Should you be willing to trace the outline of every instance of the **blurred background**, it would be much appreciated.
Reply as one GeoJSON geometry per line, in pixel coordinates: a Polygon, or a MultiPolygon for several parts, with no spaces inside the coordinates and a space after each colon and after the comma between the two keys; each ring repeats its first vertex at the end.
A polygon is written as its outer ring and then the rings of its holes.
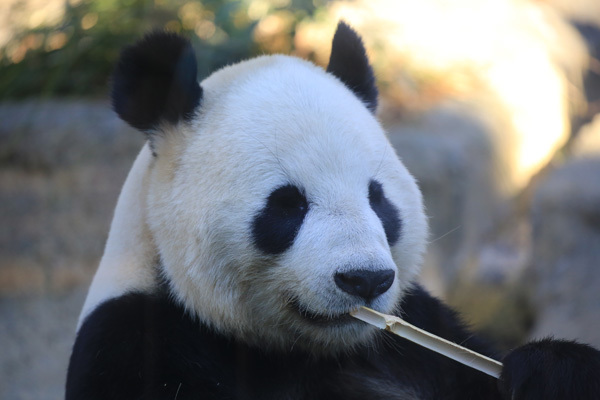
{"type": "Polygon", "coordinates": [[[344,1],[310,0],[1,0],[0,5],[0,301],[0,399],[60,399],[78,315],[102,251],[119,190],[144,137],[116,118],[107,102],[110,74],[120,49],[153,28],[180,32],[194,41],[202,78],[217,68],[258,54],[279,52],[308,58],[325,67],[336,22],[344,18],[363,36],[381,88],[379,117],[403,161],[418,179],[424,191],[432,234],[421,281],[434,293],[461,311],[465,320],[507,350],[529,339],[550,335],[580,340],[600,346],[600,79],[600,3],[596,0],[371,0],[344,1]]]}

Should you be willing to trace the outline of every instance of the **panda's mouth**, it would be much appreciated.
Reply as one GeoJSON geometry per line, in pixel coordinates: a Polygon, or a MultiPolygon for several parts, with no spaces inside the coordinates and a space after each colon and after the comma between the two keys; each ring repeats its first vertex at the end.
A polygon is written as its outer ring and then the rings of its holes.
{"type": "Polygon", "coordinates": [[[337,325],[348,324],[356,321],[348,312],[337,314],[321,314],[310,311],[307,307],[301,304],[297,299],[293,298],[289,303],[290,307],[294,312],[298,314],[305,320],[311,323],[319,325],[337,325]]]}

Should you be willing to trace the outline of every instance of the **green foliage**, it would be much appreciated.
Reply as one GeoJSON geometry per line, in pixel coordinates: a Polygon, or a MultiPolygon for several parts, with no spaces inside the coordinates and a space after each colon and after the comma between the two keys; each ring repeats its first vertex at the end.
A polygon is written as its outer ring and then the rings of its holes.
{"type": "Polygon", "coordinates": [[[266,0],[206,0],[201,2],[185,0],[85,0],[77,2],[60,0],[65,4],[64,16],[58,24],[51,26],[43,26],[15,33],[12,41],[0,51],[0,99],[31,97],[66,96],[106,96],[110,75],[120,50],[125,45],[133,42],[152,29],[164,29],[178,32],[191,39],[198,54],[199,76],[204,76],[219,67],[251,56],[262,50],[253,38],[253,31],[259,21],[249,17],[248,9],[257,1],[268,6],[267,13],[283,7],[293,10],[294,15],[305,16],[314,10],[313,2],[309,0],[278,1],[266,0]]]}

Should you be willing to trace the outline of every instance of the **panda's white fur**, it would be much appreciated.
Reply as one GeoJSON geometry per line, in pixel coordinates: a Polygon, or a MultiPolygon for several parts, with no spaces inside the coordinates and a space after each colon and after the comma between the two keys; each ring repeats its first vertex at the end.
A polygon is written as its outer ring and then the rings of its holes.
{"type": "Polygon", "coordinates": [[[87,295],[78,323],[78,330],[84,320],[97,306],[110,298],[114,298],[131,291],[152,291],[156,285],[156,272],[152,267],[156,262],[157,255],[153,239],[148,227],[145,207],[148,181],[148,173],[152,160],[151,152],[147,143],[143,147],[133,165],[124,184],[116,206],[104,253],[87,295]]]}
{"type": "Polygon", "coordinates": [[[204,93],[202,109],[193,122],[164,127],[155,147],[158,156],[152,160],[147,147],[142,150],[123,189],[104,256],[82,313],[82,318],[103,300],[136,289],[148,289],[154,280],[151,260],[160,255],[164,272],[173,286],[173,292],[192,314],[222,332],[234,333],[245,341],[280,347],[294,342],[299,346],[332,350],[365,339],[370,328],[353,324],[316,329],[288,310],[288,303],[293,297],[309,311],[321,315],[340,316],[363,304],[338,289],[332,275],[350,267],[392,269],[396,272],[394,285],[370,305],[384,312],[391,312],[418,272],[428,232],[420,193],[413,178],[400,162],[376,119],[342,82],[313,64],[290,56],[275,55],[261,57],[224,68],[202,82],[204,93]],[[249,230],[254,215],[259,212],[271,190],[286,183],[297,184],[306,190],[310,210],[291,249],[281,256],[264,256],[253,246],[249,230]],[[402,239],[390,249],[380,220],[369,205],[367,189],[370,179],[377,179],[384,186],[386,195],[399,210],[402,220],[402,239]]]}

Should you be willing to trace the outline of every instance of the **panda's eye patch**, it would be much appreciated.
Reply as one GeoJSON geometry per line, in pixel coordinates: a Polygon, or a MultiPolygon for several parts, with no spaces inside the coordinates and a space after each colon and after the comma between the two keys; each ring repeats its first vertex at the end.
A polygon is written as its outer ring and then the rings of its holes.
{"type": "Polygon", "coordinates": [[[390,246],[395,244],[398,240],[400,236],[402,225],[398,209],[387,199],[384,193],[383,186],[377,180],[372,180],[369,182],[368,193],[369,202],[371,207],[381,221],[386,235],[387,240],[390,246]]]}
{"type": "Polygon", "coordinates": [[[283,252],[291,246],[301,226],[305,216],[308,211],[308,203],[306,198],[298,187],[290,184],[277,188],[269,195],[265,206],[254,218],[252,225],[252,234],[255,245],[262,251],[268,254],[279,254],[283,252]]]}
{"type": "Polygon", "coordinates": [[[376,204],[380,204],[385,200],[384,196],[383,189],[382,185],[378,182],[373,180],[371,180],[369,184],[369,200],[371,204],[371,205],[376,204]]]}

